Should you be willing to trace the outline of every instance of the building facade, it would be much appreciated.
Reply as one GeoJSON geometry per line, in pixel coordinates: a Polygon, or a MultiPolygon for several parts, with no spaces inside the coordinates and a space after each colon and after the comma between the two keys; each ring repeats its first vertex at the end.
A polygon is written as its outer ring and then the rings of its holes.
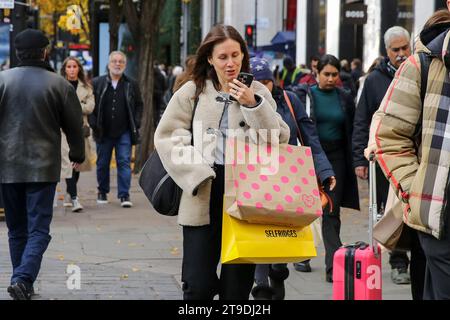
{"type": "Polygon", "coordinates": [[[296,31],[296,52],[295,57],[297,64],[306,64],[311,56],[315,55],[332,54],[342,59],[361,58],[366,69],[377,56],[385,54],[385,48],[383,34],[390,26],[399,25],[404,27],[412,34],[413,38],[418,35],[428,17],[432,15],[435,10],[445,7],[445,1],[439,0],[313,0],[202,0],[202,37],[206,35],[211,26],[217,23],[223,23],[232,25],[244,35],[245,24],[257,24],[256,41],[258,47],[270,45],[271,41],[279,31],[296,31]],[[363,21],[354,18],[359,18],[359,12],[347,11],[353,6],[360,8],[365,5],[363,21]]]}

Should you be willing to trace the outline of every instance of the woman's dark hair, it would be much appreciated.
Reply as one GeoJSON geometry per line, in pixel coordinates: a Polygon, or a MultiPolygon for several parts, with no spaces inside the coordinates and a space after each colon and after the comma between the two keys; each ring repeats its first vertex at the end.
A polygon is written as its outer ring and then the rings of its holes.
{"type": "Polygon", "coordinates": [[[196,85],[195,99],[197,99],[204,90],[206,86],[206,80],[211,79],[216,90],[220,90],[220,84],[216,73],[214,67],[209,64],[208,60],[212,55],[215,46],[229,39],[231,39],[239,43],[244,57],[242,63],[241,72],[250,72],[250,65],[249,60],[250,58],[247,46],[243,38],[235,28],[231,26],[219,24],[213,27],[203,41],[197,51],[196,55],[197,57],[195,66],[193,71],[192,78],[196,85]]]}
{"type": "Polygon", "coordinates": [[[81,63],[76,57],[70,56],[64,60],[64,61],[62,65],[61,70],[60,72],[63,77],[67,79],[66,71],[65,70],[67,65],[69,61],[74,61],[78,66],[79,70],[78,74],[78,78],[84,85],[88,85],[82,64],[81,63]]]}
{"type": "Polygon", "coordinates": [[[334,66],[340,73],[341,67],[340,61],[334,56],[332,55],[324,55],[319,61],[317,68],[319,73],[325,68],[325,66],[329,65],[334,66]]]}

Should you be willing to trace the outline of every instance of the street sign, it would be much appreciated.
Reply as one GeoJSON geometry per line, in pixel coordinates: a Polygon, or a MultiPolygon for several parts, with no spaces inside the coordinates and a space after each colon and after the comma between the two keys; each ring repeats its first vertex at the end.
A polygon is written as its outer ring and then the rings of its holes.
{"type": "Polygon", "coordinates": [[[0,0],[0,9],[13,9],[14,7],[14,0],[0,0]]]}
{"type": "Polygon", "coordinates": [[[358,3],[354,4],[348,4],[344,5],[343,14],[342,21],[343,19],[343,24],[350,25],[363,25],[367,23],[368,16],[367,15],[367,5],[358,3]]]}

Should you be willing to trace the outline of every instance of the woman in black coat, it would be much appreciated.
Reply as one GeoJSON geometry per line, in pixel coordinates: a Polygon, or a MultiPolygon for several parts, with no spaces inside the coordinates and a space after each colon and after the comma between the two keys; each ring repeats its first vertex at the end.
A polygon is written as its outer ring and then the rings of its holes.
{"type": "MultiPolygon", "coordinates": [[[[337,58],[331,55],[324,55],[318,63],[319,81],[317,86],[310,87],[301,85],[293,88],[306,107],[307,112],[316,123],[320,142],[336,174],[337,185],[333,191],[326,190],[333,201],[333,211],[328,207],[323,211],[322,229],[324,244],[326,252],[325,262],[326,266],[326,282],[332,282],[333,255],[341,245],[340,234],[341,223],[340,216],[340,208],[344,207],[359,210],[359,200],[357,180],[353,169],[352,158],[352,136],[355,105],[352,96],[344,90],[337,87],[340,69],[340,64],[337,58]]],[[[303,269],[299,263],[295,270],[302,271],[311,271],[307,268],[303,269]]]]}

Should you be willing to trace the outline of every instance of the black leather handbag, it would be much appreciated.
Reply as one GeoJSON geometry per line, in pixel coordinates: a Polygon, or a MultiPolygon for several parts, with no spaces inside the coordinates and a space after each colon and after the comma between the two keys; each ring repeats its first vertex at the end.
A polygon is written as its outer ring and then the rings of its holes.
{"type": "MultiPolygon", "coordinates": [[[[162,215],[169,216],[174,216],[178,215],[179,206],[182,194],[182,190],[169,175],[164,167],[156,149],[155,149],[150,156],[144,165],[139,180],[139,184],[143,191],[155,210],[162,215]]],[[[193,110],[191,125],[191,134],[193,131],[193,121],[198,102],[198,99],[196,99],[193,110]]],[[[191,143],[193,146],[194,140],[192,136],[191,143]]]]}

